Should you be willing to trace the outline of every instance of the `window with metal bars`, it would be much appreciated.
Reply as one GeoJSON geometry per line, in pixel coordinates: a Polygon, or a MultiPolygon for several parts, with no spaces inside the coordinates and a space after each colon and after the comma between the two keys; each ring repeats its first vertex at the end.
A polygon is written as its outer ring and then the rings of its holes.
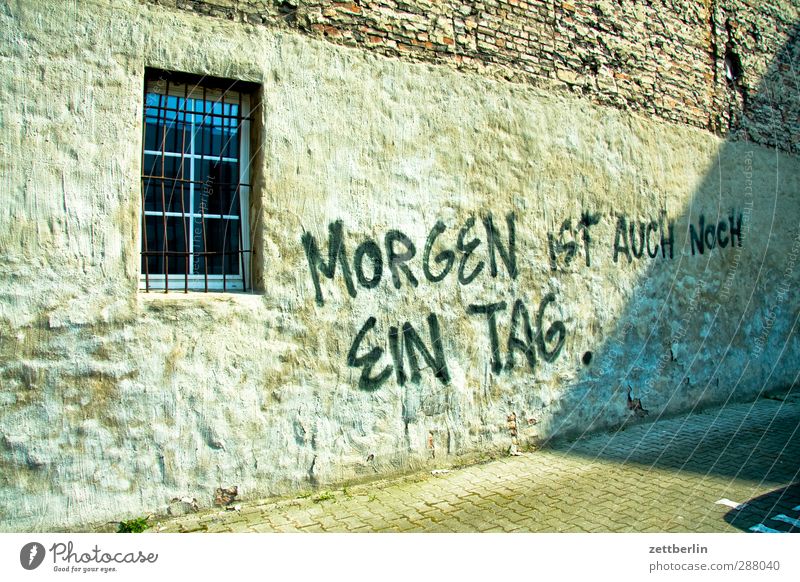
{"type": "Polygon", "coordinates": [[[248,213],[250,190],[249,176],[250,106],[248,87],[241,82],[148,70],[145,83],[143,124],[141,265],[140,288],[147,291],[246,291],[250,286],[250,239],[248,213]]]}

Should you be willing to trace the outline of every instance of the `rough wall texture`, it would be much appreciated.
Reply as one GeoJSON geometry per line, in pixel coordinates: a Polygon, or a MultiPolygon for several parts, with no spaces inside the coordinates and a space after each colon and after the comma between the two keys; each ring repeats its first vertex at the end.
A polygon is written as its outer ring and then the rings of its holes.
{"type": "MultiPolygon", "coordinates": [[[[706,403],[748,398],[792,385],[800,351],[796,334],[800,240],[800,160],[787,153],[743,141],[728,143],[706,131],[594,104],[590,101],[427,63],[410,63],[266,27],[133,2],[57,5],[25,1],[0,5],[0,176],[0,530],[46,529],[165,510],[172,498],[192,497],[209,506],[216,488],[237,485],[242,496],[274,494],[434,464],[548,439],[551,435],[618,425],[644,414],[626,404],[628,384],[652,417],[706,403]],[[254,260],[263,294],[138,294],[142,78],[146,66],[255,81],[262,86],[259,136],[263,154],[254,170],[254,260]],[[327,263],[331,237],[340,227],[352,286],[340,262],[331,281],[316,268],[312,241],[327,263]]],[[[770,77],[752,82],[754,94],[772,90],[770,77]]]]}
{"type": "Polygon", "coordinates": [[[589,98],[594,102],[707,129],[730,138],[745,139],[795,152],[800,151],[800,107],[796,98],[797,48],[774,59],[789,38],[800,35],[798,7],[790,1],[734,0],[657,0],[653,2],[481,0],[435,2],[427,0],[396,1],[238,0],[145,0],[209,16],[295,29],[339,43],[409,60],[447,64],[457,68],[589,98]],[[766,75],[773,89],[768,95],[757,90],[766,75]]]}

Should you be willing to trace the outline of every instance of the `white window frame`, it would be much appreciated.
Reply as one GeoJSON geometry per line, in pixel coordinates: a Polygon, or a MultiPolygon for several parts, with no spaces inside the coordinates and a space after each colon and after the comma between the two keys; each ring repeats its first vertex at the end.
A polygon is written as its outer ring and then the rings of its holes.
{"type": "MultiPolygon", "coordinates": [[[[239,114],[241,118],[239,143],[239,194],[240,216],[207,214],[206,218],[241,220],[241,244],[240,253],[244,250],[244,258],[237,256],[236,264],[238,272],[225,275],[219,274],[194,274],[194,236],[188,236],[189,252],[187,260],[191,269],[188,277],[183,273],[163,274],[146,274],[140,264],[139,291],[168,291],[173,292],[196,291],[243,291],[247,281],[247,290],[252,289],[249,215],[250,185],[250,99],[248,94],[240,91],[224,91],[209,87],[204,88],[200,83],[187,87],[185,83],[169,83],[169,92],[165,91],[166,83],[161,87],[146,87],[142,112],[142,123],[145,123],[145,111],[147,107],[147,95],[151,93],[190,99],[205,100],[209,102],[234,104],[241,107],[239,114]]],[[[195,154],[196,133],[195,129],[195,115],[202,114],[187,110],[187,114],[191,113],[191,134],[189,153],[163,152],[166,157],[182,157],[189,162],[189,211],[184,214],[177,212],[146,211],[141,203],[140,227],[144,227],[144,216],[188,217],[190,232],[194,233],[195,223],[201,215],[194,213],[194,203],[197,190],[202,188],[203,184],[195,184],[195,160],[219,160],[225,162],[236,162],[235,158],[195,154]]],[[[145,150],[144,139],[141,150],[143,169],[145,155],[162,156],[161,150],[145,150]]],[[[140,252],[144,250],[146,230],[141,228],[140,252]]],[[[140,188],[146,188],[143,179],[140,188]]]]}

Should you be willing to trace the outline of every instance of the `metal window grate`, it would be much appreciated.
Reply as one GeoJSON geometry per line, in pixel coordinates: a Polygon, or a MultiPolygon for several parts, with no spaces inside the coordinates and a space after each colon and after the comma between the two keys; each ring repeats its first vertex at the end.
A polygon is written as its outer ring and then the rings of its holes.
{"type": "Polygon", "coordinates": [[[249,286],[249,238],[247,214],[249,198],[249,97],[233,81],[221,82],[218,78],[209,83],[163,72],[149,75],[146,80],[143,113],[141,286],[145,291],[236,290],[248,291],[249,286]]]}

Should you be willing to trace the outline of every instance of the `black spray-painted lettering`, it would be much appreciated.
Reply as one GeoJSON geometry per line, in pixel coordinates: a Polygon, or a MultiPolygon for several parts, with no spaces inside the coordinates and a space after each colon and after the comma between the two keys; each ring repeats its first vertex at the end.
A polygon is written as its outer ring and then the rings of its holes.
{"type": "Polygon", "coordinates": [[[729,241],[729,239],[726,233],[728,229],[728,225],[724,222],[720,222],[718,226],[717,235],[717,242],[720,248],[726,248],[729,241]]]}
{"type": "Polygon", "coordinates": [[[662,258],[667,258],[667,249],[669,249],[669,258],[673,259],[674,245],[674,224],[670,221],[666,225],[663,216],[659,222],[653,221],[629,221],[624,215],[618,215],[616,225],[613,249],[613,262],[618,263],[619,255],[622,254],[631,262],[635,259],[643,258],[645,254],[651,259],[656,258],[660,247],[662,258]],[[659,231],[659,236],[655,235],[659,231]]]}
{"type": "Polygon", "coordinates": [[[692,255],[695,255],[696,250],[700,254],[704,254],[704,243],[702,235],[705,224],[705,216],[701,215],[699,219],[699,235],[693,223],[690,226],[690,238],[692,255]]]}
{"type": "Polygon", "coordinates": [[[418,287],[418,281],[409,267],[405,263],[411,260],[416,254],[416,248],[408,236],[398,230],[389,230],[385,236],[385,246],[388,265],[391,272],[393,284],[397,290],[401,287],[401,279],[399,273],[401,271],[405,274],[411,286],[418,287]],[[399,253],[394,246],[397,241],[405,247],[405,251],[399,253]]]}
{"type": "Polygon", "coordinates": [[[651,247],[651,241],[655,238],[651,235],[660,227],[655,221],[651,221],[647,224],[645,237],[646,241],[646,247],[647,253],[649,258],[653,258],[657,257],[659,245],[658,246],[657,242],[655,246],[651,247]]]}
{"type": "Polygon", "coordinates": [[[309,232],[305,232],[301,238],[307,259],[315,290],[315,298],[318,305],[324,305],[317,269],[327,278],[333,280],[338,260],[348,293],[352,297],[356,297],[356,291],[351,274],[344,244],[343,222],[339,220],[329,225],[328,260],[327,265],[322,258],[315,239],[309,232]]]}
{"type": "Polygon", "coordinates": [[[590,228],[600,222],[600,215],[596,214],[592,215],[584,211],[581,216],[579,227],[582,233],[584,243],[585,259],[587,268],[591,266],[590,251],[590,244],[591,240],[590,228]]]}
{"type": "Polygon", "coordinates": [[[547,306],[555,301],[555,294],[549,293],[543,299],[540,305],[537,317],[537,325],[538,331],[537,338],[539,346],[543,359],[547,362],[553,362],[559,355],[564,345],[566,337],[566,327],[562,321],[555,321],[548,329],[546,333],[543,332],[543,327],[544,313],[547,306]],[[547,350],[547,344],[552,342],[557,335],[558,340],[552,350],[547,350]]]}
{"type": "Polygon", "coordinates": [[[726,248],[730,242],[731,247],[736,246],[742,246],[741,237],[742,214],[740,213],[734,221],[734,213],[731,213],[727,222],[723,220],[716,223],[712,222],[706,223],[705,215],[700,214],[696,229],[694,224],[689,225],[691,251],[692,255],[698,254],[702,255],[707,250],[712,251],[718,244],[720,248],[726,248]],[[734,246],[734,238],[737,242],[734,246]]]}
{"type": "Polygon", "coordinates": [[[662,258],[666,258],[666,247],[669,246],[669,258],[673,259],[674,243],[674,225],[672,221],[669,222],[667,226],[668,236],[664,238],[664,218],[662,217],[660,222],[661,238],[660,242],[662,253],[662,258]]]}
{"type": "Polygon", "coordinates": [[[559,230],[558,239],[548,232],[547,234],[548,248],[551,270],[556,271],[558,268],[558,262],[559,256],[563,260],[565,268],[571,263],[577,252],[577,245],[575,240],[564,242],[564,234],[572,231],[571,222],[570,218],[563,221],[559,230]]]}
{"type": "Polygon", "coordinates": [[[531,370],[535,370],[536,360],[536,356],[533,332],[530,321],[527,309],[522,301],[517,299],[514,304],[512,311],[511,321],[507,347],[507,357],[505,367],[506,370],[511,370],[515,367],[514,355],[514,351],[518,350],[523,353],[531,370]],[[521,319],[523,327],[524,339],[519,339],[516,335],[516,330],[521,319]]]}
{"type": "Polygon", "coordinates": [[[465,267],[468,259],[474,250],[480,245],[481,241],[477,238],[473,238],[468,244],[464,245],[464,238],[469,231],[474,225],[474,217],[470,217],[460,229],[457,240],[457,248],[459,252],[463,253],[459,264],[458,273],[458,280],[461,285],[467,285],[473,281],[483,269],[484,265],[484,261],[479,261],[475,267],[469,275],[465,275],[465,267]]]}
{"type": "Polygon", "coordinates": [[[450,380],[443,345],[441,331],[437,316],[432,313],[427,316],[431,346],[431,350],[427,347],[421,337],[409,322],[405,322],[402,327],[402,336],[397,326],[390,326],[388,334],[390,353],[394,365],[386,365],[381,372],[373,377],[372,370],[384,354],[384,349],[375,346],[365,354],[358,356],[364,336],[376,326],[376,318],[371,316],[366,321],[354,339],[347,357],[347,363],[349,367],[362,368],[359,380],[359,388],[366,391],[376,391],[391,375],[394,369],[398,384],[403,386],[409,378],[405,371],[403,355],[406,354],[411,373],[410,380],[414,383],[419,383],[421,379],[420,355],[442,384],[448,384],[450,380]]]}
{"type": "Polygon", "coordinates": [[[448,274],[453,266],[455,259],[455,253],[451,250],[445,250],[440,252],[435,256],[434,260],[438,265],[444,263],[444,266],[438,275],[434,275],[430,269],[430,255],[434,244],[438,236],[442,234],[447,228],[440,219],[432,228],[426,241],[423,256],[423,271],[427,280],[431,282],[438,282],[443,280],[448,274]]]}
{"type": "Polygon", "coordinates": [[[590,244],[592,240],[590,228],[600,222],[600,215],[583,212],[580,219],[573,230],[571,218],[563,221],[558,233],[558,237],[553,236],[551,232],[547,234],[548,251],[550,262],[551,270],[556,271],[560,261],[563,261],[563,266],[567,268],[578,253],[577,232],[581,232],[585,262],[587,267],[591,266],[590,244]],[[566,233],[571,236],[572,240],[564,241],[566,233]]]}
{"type": "Polygon", "coordinates": [[[490,361],[493,372],[497,374],[502,370],[502,366],[495,312],[505,310],[506,306],[505,301],[496,303],[481,305],[469,305],[467,308],[467,314],[481,314],[486,315],[489,337],[490,341],[491,357],[490,361]]]}
{"type": "MultiPolygon", "coordinates": [[[[385,233],[383,248],[371,238],[359,244],[353,257],[352,271],[346,250],[344,228],[341,219],[329,224],[328,248],[326,262],[314,236],[307,232],[302,235],[301,240],[308,262],[314,288],[316,302],[320,305],[324,304],[319,272],[333,281],[337,268],[337,262],[349,296],[355,297],[357,293],[352,272],[359,286],[366,289],[375,289],[382,282],[384,263],[388,266],[394,288],[401,289],[404,279],[411,288],[417,288],[420,282],[412,269],[412,263],[418,252],[413,241],[402,231],[394,229],[385,233]]],[[[461,254],[457,271],[458,282],[462,285],[468,285],[483,272],[486,263],[482,260],[469,261],[483,241],[476,236],[468,238],[477,220],[471,215],[457,232],[456,249],[446,248],[434,253],[434,247],[448,227],[441,221],[437,221],[427,236],[422,257],[422,268],[425,279],[432,283],[442,282],[455,267],[457,253],[461,254]],[[438,265],[436,273],[432,268],[431,257],[433,253],[433,265],[438,265]]],[[[512,279],[517,278],[519,271],[517,260],[515,218],[513,212],[506,215],[507,238],[503,238],[491,214],[487,214],[482,220],[486,235],[489,272],[492,277],[499,277],[499,263],[503,264],[512,279]]]]}
{"type": "Polygon", "coordinates": [[[494,225],[492,215],[488,214],[483,220],[486,232],[489,251],[490,263],[490,273],[492,277],[497,277],[498,273],[496,257],[496,252],[499,254],[508,272],[512,279],[516,278],[518,274],[516,258],[516,240],[514,218],[513,213],[509,213],[506,217],[506,221],[508,232],[508,242],[507,246],[502,244],[499,234],[494,225]]]}
{"type": "Polygon", "coordinates": [[[391,326],[388,333],[388,337],[390,349],[393,361],[398,364],[395,366],[397,383],[402,386],[406,383],[407,379],[402,361],[402,344],[399,329],[395,326],[391,326]]]}
{"type": "Polygon", "coordinates": [[[627,223],[625,217],[620,215],[617,220],[613,251],[613,261],[618,263],[618,256],[620,252],[624,252],[629,262],[632,260],[632,259],[629,247],[627,227],[627,223]]]}
{"type": "MultiPolygon", "coordinates": [[[[537,331],[535,335],[531,327],[527,309],[521,300],[516,300],[513,308],[507,344],[508,351],[505,368],[508,371],[515,369],[514,350],[522,351],[532,371],[535,367],[536,361],[534,342],[545,362],[555,362],[563,348],[566,337],[566,327],[562,321],[556,321],[544,332],[544,318],[547,307],[555,301],[555,294],[549,293],[543,299],[538,310],[536,324],[537,331]],[[520,321],[523,323],[524,340],[517,337],[517,327],[520,321]],[[547,347],[555,341],[552,348],[547,347]]],[[[467,306],[467,313],[473,315],[485,315],[491,350],[490,363],[493,372],[498,375],[503,369],[498,330],[497,313],[505,310],[506,302],[498,302],[489,304],[467,306]]]]}
{"type": "Polygon", "coordinates": [[[638,225],[639,240],[637,249],[637,232],[636,225],[632,222],[629,227],[631,252],[635,258],[642,258],[645,248],[646,227],[645,223],[640,222],[638,225]]]}
{"type": "MultiPolygon", "coordinates": [[[[421,354],[427,365],[434,371],[434,375],[444,384],[448,384],[450,380],[445,358],[440,329],[436,315],[432,313],[427,316],[433,354],[427,348],[420,337],[409,322],[403,323],[403,338],[411,370],[410,380],[414,383],[419,383],[421,378],[419,362],[417,356],[417,351],[421,354]]],[[[403,361],[397,360],[396,365],[401,366],[403,361]]]]}
{"type": "Polygon", "coordinates": [[[369,317],[364,324],[355,337],[347,356],[347,364],[351,367],[362,368],[359,380],[359,388],[366,391],[373,391],[378,389],[388,378],[391,374],[392,370],[392,366],[387,366],[376,376],[371,376],[371,372],[373,367],[380,359],[384,351],[381,347],[373,347],[370,351],[363,355],[359,356],[358,352],[365,335],[374,328],[376,321],[376,317],[369,317]]]}
{"type": "Polygon", "coordinates": [[[731,246],[734,246],[733,240],[736,238],[737,242],[736,246],[741,247],[742,245],[742,221],[743,217],[741,212],[738,216],[734,224],[734,215],[733,210],[729,216],[729,230],[731,242],[731,246]]]}
{"type": "Polygon", "coordinates": [[[383,263],[380,247],[373,240],[369,239],[357,247],[354,256],[354,266],[358,282],[363,288],[371,289],[377,286],[380,282],[382,277],[383,263]],[[366,255],[372,263],[372,278],[367,278],[364,273],[363,259],[366,255]]]}

